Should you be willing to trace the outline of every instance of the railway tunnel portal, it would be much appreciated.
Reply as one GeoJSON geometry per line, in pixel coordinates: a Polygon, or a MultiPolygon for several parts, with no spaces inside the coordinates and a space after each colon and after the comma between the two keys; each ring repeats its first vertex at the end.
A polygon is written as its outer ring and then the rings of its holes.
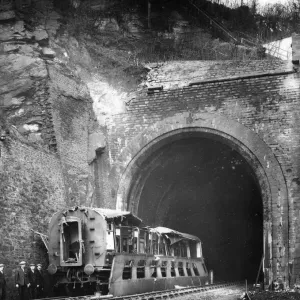
{"type": "Polygon", "coordinates": [[[199,236],[203,243],[203,249],[208,267],[214,270],[217,280],[255,280],[263,256],[264,283],[268,284],[275,278],[288,279],[287,267],[288,257],[288,229],[287,194],[285,182],[280,166],[271,150],[254,132],[237,122],[221,116],[209,113],[181,115],[180,119],[173,117],[154,124],[134,139],[130,146],[124,150],[119,160],[126,161],[120,178],[117,196],[117,208],[133,211],[144,220],[147,225],[168,227],[199,236]]]}

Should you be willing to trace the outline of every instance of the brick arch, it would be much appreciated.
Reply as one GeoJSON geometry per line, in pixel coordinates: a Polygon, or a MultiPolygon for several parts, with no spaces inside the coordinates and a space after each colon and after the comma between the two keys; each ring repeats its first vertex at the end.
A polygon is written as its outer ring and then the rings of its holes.
{"type": "Polygon", "coordinates": [[[139,185],[143,185],[143,179],[133,180],[140,171],[139,167],[144,160],[153,152],[171,141],[182,138],[183,135],[187,133],[197,135],[208,135],[213,138],[221,139],[225,143],[236,149],[247,161],[256,175],[261,191],[263,201],[264,217],[265,268],[265,272],[269,273],[269,282],[275,277],[283,277],[288,278],[288,197],[286,183],[280,165],[269,146],[253,131],[236,121],[227,118],[221,115],[212,113],[186,113],[167,118],[152,125],[130,141],[130,145],[123,150],[117,161],[116,168],[114,174],[121,174],[118,180],[117,200],[116,209],[129,210],[136,212],[138,205],[139,185]]]}

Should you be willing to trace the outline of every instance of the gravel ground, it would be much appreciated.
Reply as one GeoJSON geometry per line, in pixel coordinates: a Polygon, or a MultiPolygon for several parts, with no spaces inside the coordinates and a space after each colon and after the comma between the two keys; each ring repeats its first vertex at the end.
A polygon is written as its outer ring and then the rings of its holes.
{"type": "Polygon", "coordinates": [[[272,292],[264,291],[261,291],[257,292],[250,292],[249,295],[251,298],[251,300],[294,300],[300,300],[300,293],[296,292],[284,292],[286,291],[278,292],[272,292]]]}
{"type": "Polygon", "coordinates": [[[193,300],[197,299],[202,300],[211,300],[215,299],[222,300],[238,300],[245,290],[245,286],[231,286],[233,287],[228,287],[220,289],[193,294],[180,297],[176,298],[182,300],[193,300]]]}
{"type": "MultiPolygon", "coordinates": [[[[216,300],[214,299],[221,300],[242,300],[241,296],[245,293],[245,286],[243,285],[241,286],[235,286],[223,288],[221,289],[208,291],[195,294],[187,295],[176,298],[182,300],[216,300]]],[[[251,290],[253,291],[248,291],[248,295],[250,296],[251,300],[300,300],[300,292],[286,291],[275,292],[273,291],[255,291],[251,290]]]]}

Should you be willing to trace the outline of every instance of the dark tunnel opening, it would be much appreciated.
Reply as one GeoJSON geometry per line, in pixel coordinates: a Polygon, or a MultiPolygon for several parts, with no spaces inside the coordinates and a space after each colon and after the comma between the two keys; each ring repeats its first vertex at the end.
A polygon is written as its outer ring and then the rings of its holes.
{"type": "Polygon", "coordinates": [[[144,180],[139,200],[138,213],[146,225],[157,226],[163,226],[198,236],[201,240],[203,245],[203,253],[208,269],[213,269],[216,280],[247,280],[251,282],[255,282],[263,251],[263,207],[260,189],[253,171],[248,163],[239,152],[226,144],[214,139],[203,137],[199,138],[189,137],[168,144],[157,150],[148,157],[140,167],[140,172],[144,172],[144,180]]]}

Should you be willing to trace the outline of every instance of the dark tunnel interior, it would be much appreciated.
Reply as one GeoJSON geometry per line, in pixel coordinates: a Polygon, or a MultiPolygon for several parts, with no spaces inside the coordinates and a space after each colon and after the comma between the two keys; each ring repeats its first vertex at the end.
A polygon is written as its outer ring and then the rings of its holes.
{"type": "Polygon", "coordinates": [[[139,200],[138,213],[146,225],[155,226],[163,226],[198,236],[202,240],[203,253],[207,268],[214,271],[215,280],[247,280],[254,283],[258,271],[263,250],[263,210],[260,189],[252,169],[240,153],[228,145],[217,140],[205,137],[190,137],[174,141],[157,150],[149,156],[140,167],[140,172],[144,172],[145,178],[139,200]]]}

